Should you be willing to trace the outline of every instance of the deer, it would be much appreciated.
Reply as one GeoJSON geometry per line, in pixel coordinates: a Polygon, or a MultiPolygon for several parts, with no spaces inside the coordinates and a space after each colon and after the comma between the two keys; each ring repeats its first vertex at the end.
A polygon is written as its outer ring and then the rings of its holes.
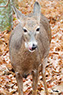
{"type": "Polygon", "coordinates": [[[26,78],[27,78],[27,77],[31,72],[32,76],[33,83],[32,86],[33,88],[32,95],[37,95],[38,78],[39,76],[39,65],[41,68],[41,72],[44,85],[45,90],[45,94],[48,95],[47,85],[45,75],[45,67],[47,63],[47,59],[48,59],[47,57],[49,53],[51,40],[51,30],[50,25],[48,20],[41,12],[41,7],[40,5],[37,1],[34,3],[33,12],[28,14],[29,15],[22,14],[22,12],[18,10],[15,6],[12,6],[13,9],[19,22],[18,24],[12,32],[10,36],[9,43],[9,53],[12,66],[15,71],[16,77],[18,88],[19,95],[23,95],[23,77],[26,78]]]}

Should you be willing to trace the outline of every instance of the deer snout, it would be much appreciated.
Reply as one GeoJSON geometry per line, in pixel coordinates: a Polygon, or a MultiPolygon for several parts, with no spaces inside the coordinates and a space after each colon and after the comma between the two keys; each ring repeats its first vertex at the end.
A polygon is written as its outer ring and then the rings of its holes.
{"type": "Polygon", "coordinates": [[[29,49],[28,50],[31,52],[35,52],[33,51],[36,50],[37,46],[37,42],[28,42],[30,43],[25,43],[25,47],[29,49]]]}
{"type": "Polygon", "coordinates": [[[33,43],[32,46],[29,46],[29,51],[33,52],[37,47],[37,45],[33,43]]]}
{"type": "Polygon", "coordinates": [[[37,45],[33,44],[32,46],[32,50],[35,50],[37,47],[37,45]]]}

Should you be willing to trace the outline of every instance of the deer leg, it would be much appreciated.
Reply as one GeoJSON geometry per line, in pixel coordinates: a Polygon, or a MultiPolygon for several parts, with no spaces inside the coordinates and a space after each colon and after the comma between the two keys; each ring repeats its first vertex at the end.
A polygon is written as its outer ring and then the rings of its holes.
{"type": "Polygon", "coordinates": [[[16,73],[16,78],[18,86],[18,89],[19,95],[23,95],[23,79],[21,75],[17,72],[16,73]]]}
{"type": "Polygon", "coordinates": [[[32,87],[33,85],[33,90],[32,95],[37,95],[37,91],[38,79],[38,70],[36,70],[32,72],[33,83],[32,87]]]}
{"type": "Polygon", "coordinates": [[[47,85],[46,81],[45,72],[45,66],[47,62],[47,58],[45,59],[44,60],[42,65],[41,63],[41,69],[42,73],[41,71],[42,74],[43,82],[45,90],[46,95],[48,95],[47,85]]]}

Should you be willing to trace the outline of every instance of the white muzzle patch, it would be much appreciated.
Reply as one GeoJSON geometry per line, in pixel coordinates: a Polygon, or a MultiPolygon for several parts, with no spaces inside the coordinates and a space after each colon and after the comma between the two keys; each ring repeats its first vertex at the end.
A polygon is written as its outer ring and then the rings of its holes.
{"type": "Polygon", "coordinates": [[[31,42],[26,43],[25,41],[25,46],[30,52],[34,52],[36,50],[32,50],[32,48],[33,44],[37,46],[37,42],[35,41],[31,42]]]}

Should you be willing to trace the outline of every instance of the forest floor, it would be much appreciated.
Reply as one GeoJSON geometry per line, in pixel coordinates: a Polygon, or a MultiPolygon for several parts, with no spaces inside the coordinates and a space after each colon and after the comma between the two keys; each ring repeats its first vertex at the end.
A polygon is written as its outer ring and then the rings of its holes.
{"type": "MultiPolygon", "coordinates": [[[[48,60],[46,68],[46,80],[49,93],[49,95],[63,95],[63,0],[38,0],[39,4],[40,2],[41,7],[41,11],[49,20],[51,27],[52,40],[51,41],[50,50],[48,58],[48,60]]],[[[13,71],[9,57],[9,38],[10,34],[12,31],[9,32],[6,30],[2,32],[0,30],[0,95],[18,95],[18,88],[15,75],[14,71],[13,71]]],[[[19,1],[19,7],[20,5],[19,10],[23,11],[22,12],[22,13],[27,14],[33,11],[33,5],[35,0],[24,0],[20,3],[19,1]]],[[[31,95],[32,89],[32,77],[30,74],[25,80],[23,77],[23,81],[24,89],[23,87],[24,95],[31,95]]],[[[43,83],[42,79],[41,72],[39,73],[38,88],[38,95],[45,95],[43,83]]],[[[14,19],[13,24],[14,22],[14,27],[18,24],[18,20],[16,19],[15,15],[13,15],[14,19]]]]}

